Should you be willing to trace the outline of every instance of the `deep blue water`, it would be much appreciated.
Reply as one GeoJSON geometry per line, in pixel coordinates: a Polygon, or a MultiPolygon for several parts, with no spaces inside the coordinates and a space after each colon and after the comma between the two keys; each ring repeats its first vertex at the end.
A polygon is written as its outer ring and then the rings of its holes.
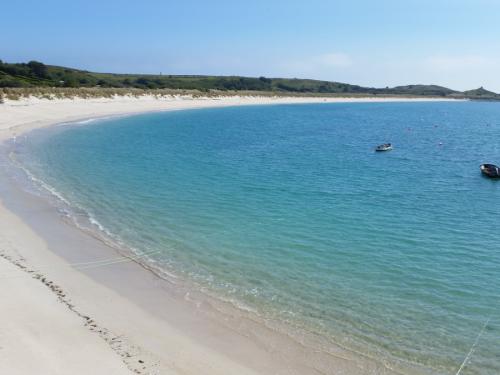
{"type": "Polygon", "coordinates": [[[455,374],[487,318],[492,317],[462,374],[500,374],[500,182],[481,177],[478,166],[485,161],[500,164],[500,103],[361,103],[240,107],[169,112],[102,120],[80,126],[64,126],[31,134],[23,152],[27,169],[60,192],[66,199],[87,212],[118,239],[138,250],[159,252],[152,255],[158,262],[190,279],[269,318],[285,321],[367,354],[391,361],[408,361],[438,374],[455,374]],[[374,153],[375,144],[393,142],[393,152],[374,153]]]}

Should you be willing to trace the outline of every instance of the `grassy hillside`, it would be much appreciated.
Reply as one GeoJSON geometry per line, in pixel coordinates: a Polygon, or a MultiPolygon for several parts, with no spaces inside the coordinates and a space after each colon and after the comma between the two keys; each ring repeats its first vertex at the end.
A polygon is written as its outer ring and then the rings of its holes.
{"type": "Polygon", "coordinates": [[[499,95],[493,92],[487,90],[482,87],[479,88],[474,90],[472,90],[464,91],[464,95],[470,98],[484,100],[498,100],[499,95]]]}
{"type": "Polygon", "coordinates": [[[134,89],[147,90],[193,90],[204,93],[215,90],[219,92],[230,91],[243,91],[264,93],[314,95],[388,95],[449,97],[496,100],[500,99],[499,95],[482,89],[460,92],[436,85],[419,85],[399,86],[391,88],[371,88],[335,82],[305,79],[268,78],[262,77],[257,78],[234,76],[147,75],[125,74],[97,73],[63,67],[46,65],[42,63],[34,61],[27,63],[3,63],[0,59],[0,88],[41,88],[45,87],[134,89]]]}

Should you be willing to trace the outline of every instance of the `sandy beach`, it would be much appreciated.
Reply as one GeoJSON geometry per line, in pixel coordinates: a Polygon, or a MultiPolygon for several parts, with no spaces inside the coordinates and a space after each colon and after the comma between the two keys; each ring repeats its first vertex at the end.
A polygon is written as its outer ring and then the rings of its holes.
{"type": "MultiPolygon", "coordinates": [[[[1,170],[0,199],[0,296],[2,303],[0,318],[4,323],[0,333],[0,373],[5,374],[252,374],[353,374],[376,373],[389,374],[394,373],[382,364],[339,348],[321,351],[276,332],[229,306],[216,306],[199,296],[191,296],[182,284],[159,278],[143,266],[120,254],[102,242],[65,221],[50,204],[39,197],[22,190],[4,166],[1,170]]],[[[64,122],[134,113],[241,105],[341,102],[429,101],[438,99],[365,98],[231,97],[209,98],[173,97],[144,97],[118,97],[110,99],[23,99],[0,104],[0,141],[4,142],[28,131],[64,122]]]]}

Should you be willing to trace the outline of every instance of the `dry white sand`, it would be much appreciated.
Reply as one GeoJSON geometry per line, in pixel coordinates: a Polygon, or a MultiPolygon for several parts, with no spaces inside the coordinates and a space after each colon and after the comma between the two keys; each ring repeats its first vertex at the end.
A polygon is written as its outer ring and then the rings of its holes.
{"type": "MultiPolygon", "coordinates": [[[[82,271],[68,262],[95,260],[118,256],[110,252],[106,255],[96,251],[102,244],[52,216],[46,216],[50,210],[26,193],[20,193],[22,217],[0,204],[0,353],[0,374],[95,374],[123,374],[136,372],[142,374],[246,374],[269,373],[277,374],[360,373],[380,370],[377,365],[367,364],[362,366],[345,352],[333,353],[334,365],[311,353],[304,356],[300,349],[290,346],[287,353],[280,351],[281,341],[274,341],[274,346],[264,346],[247,326],[246,336],[209,319],[199,317],[197,312],[188,313],[163,291],[164,287],[157,278],[134,263],[114,265],[103,271],[82,271]],[[302,356],[311,358],[309,365],[301,365],[302,356]],[[47,226],[54,219],[54,227],[47,226]]],[[[152,97],[129,98],[119,97],[111,99],[85,99],[49,100],[32,98],[0,104],[0,141],[19,135],[23,132],[57,123],[87,118],[152,111],[221,106],[284,103],[406,101],[411,99],[352,99],[227,97],[215,99],[170,97],[159,99],[152,97]]],[[[2,174],[0,197],[13,192],[16,185],[7,182],[2,174]]],[[[242,327],[242,322],[233,323],[242,327]]]]}
{"type": "Polygon", "coordinates": [[[113,98],[84,99],[80,98],[70,99],[57,99],[51,100],[32,97],[15,101],[5,100],[5,104],[0,104],[0,138],[8,137],[32,129],[47,126],[52,124],[86,118],[107,116],[121,114],[130,114],[151,111],[156,111],[243,105],[283,104],[302,103],[331,103],[354,102],[392,102],[439,101],[454,100],[449,99],[419,98],[415,99],[405,98],[326,98],[302,97],[264,97],[238,96],[211,98],[200,98],[173,96],[157,98],[153,96],[130,97],[124,96],[118,96],[113,98]]]}

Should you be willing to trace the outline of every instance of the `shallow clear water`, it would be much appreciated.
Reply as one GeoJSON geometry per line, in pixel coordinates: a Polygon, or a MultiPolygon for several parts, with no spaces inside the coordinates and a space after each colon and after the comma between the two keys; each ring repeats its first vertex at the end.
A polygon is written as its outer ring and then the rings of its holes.
{"type": "Polygon", "coordinates": [[[500,182],[481,177],[478,166],[485,161],[500,164],[500,104],[496,103],[361,103],[240,107],[169,112],[95,121],[81,126],[64,126],[32,133],[18,152],[28,169],[79,209],[83,209],[116,238],[138,250],[155,252],[150,256],[168,269],[172,269],[214,292],[268,318],[289,322],[291,326],[305,328],[327,339],[389,362],[409,362],[440,374],[455,374],[488,317],[492,317],[462,374],[500,374],[500,182]],[[373,153],[374,145],[389,141],[395,145],[393,152],[373,153]]]}

